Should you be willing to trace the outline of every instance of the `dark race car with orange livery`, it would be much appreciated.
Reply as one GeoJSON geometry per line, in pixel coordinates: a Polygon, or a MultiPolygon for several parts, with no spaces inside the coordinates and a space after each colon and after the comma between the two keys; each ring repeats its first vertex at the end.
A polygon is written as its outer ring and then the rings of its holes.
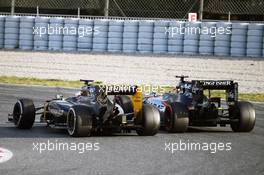
{"type": "Polygon", "coordinates": [[[13,122],[18,129],[31,129],[34,123],[36,114],[40,116],[41,122],[46,123],[48,127],[68,130],[69,136],[80,137],[100,134],[101,135],[109,135],[113,133],[128,132],[132,130],[136,130],[137,134],[143,136],[150,136],[154,135],[159,131],[160,121],[160,113],[156,108],[149,104],[142,104],[142,93],[137,90],[137,86],[126,86],[121,87],[117,86],[108,86],[94,85],[91,80],[82,80],[85,84],[77,95],[65,99],[58,94],[55,99],[47,100],[42,106],[36,107],[31,99],[20,99],[14,104],[13,113],[9,115],[9,121],[13,122]],[[126,113],[127,109],[123,109],[120,104],[122,104],[129,99],[133,104],[133,108],[129,109],[129,113],[126,113]]]}

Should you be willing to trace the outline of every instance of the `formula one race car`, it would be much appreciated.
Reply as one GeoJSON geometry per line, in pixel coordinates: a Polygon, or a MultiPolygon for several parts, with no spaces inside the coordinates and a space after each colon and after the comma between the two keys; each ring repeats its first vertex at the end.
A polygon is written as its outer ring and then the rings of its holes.
{"type": "Polygon", "coordinates": [[[224,126],[230,124],[233,131],[238,132],[250,132],[254,128],[255,122],[255,111],[251,103],[242,101],[238,101],[238,83],[230,80],[222,80],[218,81],[210,80],[199,80],[185,81],[186,76],[175,76],[180,79],[179,85],[176,88],[176,93],[167,93],[160,95],[153,94],[147,97],[143,100],[145,104],[151,104],[159,109],[161,118],[161,127],[169,132],[185,132],[189,126],[200,126],[211,127],[219,125],[224,126]],[[211,97],[213,90],[224,90],[226,94],[226,98],[225,103],[222,102],[220,97],[211,97]],[[205,90],[209,90],[206,96],[205,90]]]}
{"type": "Polygon", "coordinates": [[[137,91],[137,86],[110,86],[94,85],[91,80],[81,80],[85,83],[78,95],[65,99],[61,96],[58,96],[54,99],[46,101],[44,105],[39,107],[35,107],[32,100],[28,99],[21,99],[14,105],[13,112],[10,116],[9,121],[13,121],[16,127],[20,129],[30,129],[34,123],[36,115],[40,115],[41,121],[46,123],[49,127],[67,129],[70,136],[80,137],[85,136],[98,135],[96,134],[108,135],[114,132],[129,132],[135,129],[138,135],[150,136],[154,135],[158,132],[160,124],[160,115],[158,110],[154,107],[148,104],[142,104],[142,93],[137,91]],[[133,101],[133,109],[130,110],[130,113],[125,113],[126,109],[124,109],[118,104],[130,97],[124,95],[128,95],[132,96],[133,101]]]}

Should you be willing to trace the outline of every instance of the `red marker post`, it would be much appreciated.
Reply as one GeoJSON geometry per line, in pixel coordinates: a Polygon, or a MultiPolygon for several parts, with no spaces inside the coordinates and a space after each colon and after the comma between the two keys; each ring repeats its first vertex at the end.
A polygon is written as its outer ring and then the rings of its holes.
{"type": "Polygon", "coordinates": [[[191,22],[197,22],[197,13],[189,13],[188,16],[188,21],[191,22]]]}

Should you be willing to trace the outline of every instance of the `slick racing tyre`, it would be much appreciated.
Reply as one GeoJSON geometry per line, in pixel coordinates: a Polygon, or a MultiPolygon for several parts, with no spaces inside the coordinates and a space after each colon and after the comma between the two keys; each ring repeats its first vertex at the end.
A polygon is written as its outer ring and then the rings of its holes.
{"type": "Polygon", "coordinates": [[[231,117],[239,120],[236,122],[231,122],[231,127],[234,132],[249,132],[253,130],[255,123],[256,118],[255,117],[255,111],[252,104],[248,102],[239,102],[233,114],[231,114],[231,117]]]}
{"type": "Polygon", "coordinates": [[[71,108],[70,109],[67,115],[67,129],[70,136],[77,137],[87,137],[91,136],[92,132],[93,122],[92,117],[89,110],[86,106],[82,106],[78,105],[80,106],[74,106],[71,108]]]}
{"type": "Polygon", "coordinates": [[[19,99],[14,106],[13,111],[13,120],[16,127],[20,129],[28,129],[32,128],[33,125],[35,120],[35,107],[32,100],[28,99],[19,99]]]}
{"type": "Polygon", "coordinates": [[[134,112],[133,103],[130,97],[128,96],[123,95],[121,96],[116,96],[116,103],[121,106],[121,107],[123,110],[125,114],[131,113],[132,114],[128,115],[127,116],[128,119],[132,119],[132,118],[134,114],[132,113],[134,112]]]}
{"type": "Polygon", "coordinates": [[[136,131],[138,135],[143,136],[152,136],[156,134],[159,130],[160,126],[160,114],[157,108],[154,107],[148,104],[143,104],[142,114],[140,123],[142,126],[143,127],[136,130],[136,131]]]}
{"type": "Polygon", "coordinates": [[[180,133],[185,132],[188,128],[189,122],[188,111],[185,105],[181,103],[177,102],[174,102],[172,103],[166,107],[164,115],[165,121],[165,127],[168,132],[173,133],[180,133]]]}

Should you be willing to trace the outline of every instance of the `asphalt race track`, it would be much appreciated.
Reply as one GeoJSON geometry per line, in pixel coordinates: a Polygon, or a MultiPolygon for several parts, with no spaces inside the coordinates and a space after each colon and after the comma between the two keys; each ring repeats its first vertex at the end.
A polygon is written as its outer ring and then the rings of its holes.
{"type": "Polygon", "coordinates": [[[223,128],[201,128],[203,129],[191,128],[187,133],[181,134],[169,134],[162,132],[155,136],[151,137],[140,137],[133,133],[116,135],[109,137],[71,138],[66,132],[47,128],[43,125],[37,123],[33,129],[29,130],[19,130],[13,127],[13,124],[7,122],[7,116],[11,111],[14,104],[17,98],[32,98],[36,104],[40,104],[46,100],[54,97],[55,93],[61,93],[66,96],[74,94],[75,90],[54,88],[0,85],[0,147],[7,149],[13,152],[12,159],[4,163],[0,163],[0,175],[9,175],[18,174],[22,175],[41,174],[41,175],[52,174],[62,175],[67,174],[146,174],[150,175],[153,174],[161,175],[174,174],[186,175],[195,174],[238,174],[242,175],[255,174],[264,174],[264,104],[255,104],[257,121],[255,128],[251,133],[233,133],[229,127],[223,128]],[[81,151],[63,150],[47,150],[41,152],[34,148],[33,144],[46,142],[59,143],[57,142],[70,143],[99,143],[100,150],[87,150],[83,153],[78,153],[81,151]],[[165,144],[175,145],[181,142],[188,143],[231,143],[231,150],[217,150],[215,154],[210,150],[174,150],[165,148],[165,144]]]}

